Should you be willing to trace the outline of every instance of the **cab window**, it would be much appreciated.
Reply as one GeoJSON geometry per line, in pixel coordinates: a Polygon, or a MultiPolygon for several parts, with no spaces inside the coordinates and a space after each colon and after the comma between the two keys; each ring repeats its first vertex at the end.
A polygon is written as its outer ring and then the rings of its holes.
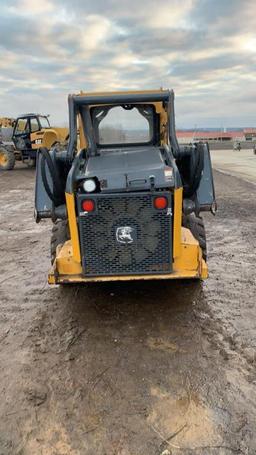
{"type": "Polygon", "coordinates": [[[37,118],[30,118],[30,122],[31,132],[34,132],[39,130],[40,129],[39,124],[37,118]]]}
{"type": "Polygon", "coordinates": [[[141,145],[151,143],[154,138],[154,111],[152,105],[121,105],[117,106],[104,106],[97,108],[93,108],[92,113],[92,118],[97,144],[100,145],[141,144],[141,145]]]}
{"type": "Polygon", "coordinates": [[[39,118],[41,126],[41,128],[45,129],[46,128],[50,128],[50,125],[47,117],[41,116],[39,118]]]}
{"type": "Polygon", "coordinates": [[[20,118],[17,123],[16,128],[15,134],[23,134],[28,133],[30,132],[29,127],[29,121],[27,119],[21,118],[20,118]]]}

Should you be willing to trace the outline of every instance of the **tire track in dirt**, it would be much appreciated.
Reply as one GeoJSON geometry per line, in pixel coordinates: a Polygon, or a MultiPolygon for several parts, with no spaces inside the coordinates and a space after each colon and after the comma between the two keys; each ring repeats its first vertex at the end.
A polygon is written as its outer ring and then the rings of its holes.
{"type": "Polygon", "coordinates": [[[2,401],[0,405],[0,453],[4,455],[56,454],[61,455],[91,454],[156,455],[168,450],[173,454],[228,455],[232,453],[254,455],[256,444],[254,424],[256,418],[255,367],[254,357],[247,356],[254,343],[254,295],[255,289],[253,251],[255,247],[254,198],[251,186],[243,181],[215,173],[220,210],[216,218],[207,218],[210,277],[204,285],[195,282],[137,283],[113,283],[87,286],[57,287],[49,288],[46,284],[46,275],[49,264],[49,226],[46,222],[38,226],[32,220],[33,198],[33,173],[18,169],[1,180],[0,200],[6,205],[0,206],[0,230],[8,233],[3,249],[5,259],[2,265],[0,328],[3,338],[0,344],[0,360],[2,367],[0,382],[2,401]],[[21,191],[25,187],[26,201],[22,201],[19,223],[13,201],[20,193],[5,193],[7,188],[21,191]]]}

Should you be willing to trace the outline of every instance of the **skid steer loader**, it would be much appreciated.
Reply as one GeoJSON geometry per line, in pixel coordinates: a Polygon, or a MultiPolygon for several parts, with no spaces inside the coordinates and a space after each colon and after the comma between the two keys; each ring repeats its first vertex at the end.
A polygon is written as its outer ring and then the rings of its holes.
{"type": "Polygon", "coordinates": [[[12,126],[13,130],[12,135],[12,144],[10,145],[0,144],[0,169],[5,170],[12,170],[15,165],[15,160],[19,160],[27,164],[28,167],[35,167],[38,148],[43,147],[50,148],[54,145],[61,144],[68,140],[68,128],[61,128],[51,127],[47,116],[32,113],[20,115],[16,120],[12,122],[12,126]]]}
{"type": "Polygon", "coordinates": [[[53,149],[39,148],[37,164],[35,200],[35,217],[37,222],[45,218],[51,218],[53,222],[51,249],[52,266],[48,275],[48,283],[55,284],[118,280],[161,279],[185,278],[202,279],[207,277],[205,228],[200,212],[209,211],[215,212],[216,208],[211,162],[208,145],[201,143],[180,147],[176,139],[173,91],[161,90],[154,91],[102,93],[82,93],[69,96],[69,121],[70,135],[67,150],[58,153],[53,149]]]}

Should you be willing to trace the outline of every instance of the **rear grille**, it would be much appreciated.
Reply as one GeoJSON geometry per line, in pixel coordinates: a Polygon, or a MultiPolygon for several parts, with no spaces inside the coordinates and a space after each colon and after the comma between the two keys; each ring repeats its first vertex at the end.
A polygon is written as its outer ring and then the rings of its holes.
{"type": "Polygon", "coordinates": [[[172,222],[170,193],[130,193],[128,194],[102,195],[93,196],[96,208],[94,212],[86,214],[81,210],[81,204],[86,196],[78,195],[79,224],[83,269],[85,275],[93,276],[102,275],[147,274],[167,273],[171,271],[172,258],[171,231],[172,222]],[[156,210],[153,205],[153,198],[160,195],[168,198],[168,208],[163,210],[156,210]]]}

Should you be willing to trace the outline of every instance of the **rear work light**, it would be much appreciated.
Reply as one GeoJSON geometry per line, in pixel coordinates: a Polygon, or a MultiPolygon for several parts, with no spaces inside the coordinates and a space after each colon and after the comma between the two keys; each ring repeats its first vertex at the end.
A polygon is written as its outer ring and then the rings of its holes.
{"type": "Polygon", "coordinates": [[[154,207],[159,210],[167,208],[168,204],[168,202],[167,198],[163,196],[159,196],[154,199],[154,207]]]}
{"type": "Polygon", "coordinates": [[[91,212],[95,210],[95,204],[94,200],[89,199],[85,199],[84,201],[83,199],[82,205],[82,209],[86,212],[91,212]]]}

